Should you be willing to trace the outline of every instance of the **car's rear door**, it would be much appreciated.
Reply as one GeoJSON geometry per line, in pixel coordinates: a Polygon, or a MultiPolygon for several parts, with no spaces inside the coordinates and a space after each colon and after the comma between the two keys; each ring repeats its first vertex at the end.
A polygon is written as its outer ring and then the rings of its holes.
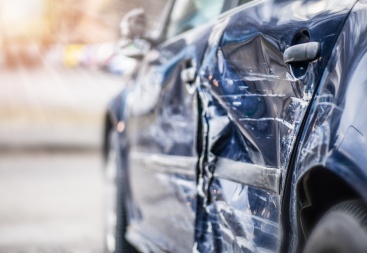
{"type": "Polygon", "coordinates": [[[199,251],[248,252],[271,252],[278,251],[282,235],[280,220],[281,198],[291,156],[301,124],[313,95],[321,78],[331,51],[346,18],[355,1],[351,0],[334,1],[330,0],[315,1],[311,0],[265,0],[263,1],[249,1],[222,18],[213,30],[200,73],[201,82],[200,95],[204,110],[202,122],[207,122],[206,131],[206,153],[200,166],[199,186],[205,194],[203,208],[197,213],[204,213],[209,225],[205,223],[198,223],[196,239],[199,251]],[[290,48],[288,52],[300,58],[295,62],[284,53],[287,48],[309,42],[316,42],[320,47],[320,53],[312,58],[304,54],[307,50],[303,46],[290,48]],[[292,62],[286,65],[285,60],[292,62]]]}
{"type": "Polygon", "coordinates": [[[130,143],[129,162],[129,174],[131,194],[131,199],[129,207],[129,221],[128,238],[137,244],[143,245],[148,242],[148,251],[163,250],[173,252],[190,252],[193,246],[196,199],[196,165],[198,159],[196,141],[198,110],[197,95],[194,82],[197,70],[206,48],[212,25],[210,24],[226,7],[226,0],[220,0],[213,2],[209,0],[176,0],[172,12],[166,33],[167,41],[152,49],[139,66],[140,70],[136,82],[136,87],[128,97],[128,106],[131,110],[127,126],[127,134],[130,143]]]}

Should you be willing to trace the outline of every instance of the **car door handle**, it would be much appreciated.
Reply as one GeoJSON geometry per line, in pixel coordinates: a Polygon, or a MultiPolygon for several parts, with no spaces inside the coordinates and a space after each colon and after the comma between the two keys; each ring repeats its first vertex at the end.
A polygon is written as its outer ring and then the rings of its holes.
{"type": "Polygon", "coordinates": [[[284,51],[283,59],[285,63],[302,62],[310,62],[319,58],[320,52],[320,43],[316,42],[307,42],[309,43],[305,43],[292,46],[288,48],[284,51]]]}
{"type": "Polygon", "coordinates": [[[183,69],[181,72],[181,79],[184,84],[192,84],[195,80],[197,72],[195,67],[188,67],[190,68],[183,69]]]}
{"type": "Polygon", "coordinates": [[[188,67],[182,70],[181,73],[181,79],[186,88],[187,92],[192,95],[193,94],[194,94],[196,90],[196,86],[194,85],[197,74],[197,70],[196,67],[192,66],[193,67],[188,67]]]}

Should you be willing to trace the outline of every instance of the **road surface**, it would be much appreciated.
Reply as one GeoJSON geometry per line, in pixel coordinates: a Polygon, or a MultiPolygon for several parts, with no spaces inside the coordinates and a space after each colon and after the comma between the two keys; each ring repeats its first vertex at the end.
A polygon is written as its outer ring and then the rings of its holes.
{"type": "Polygon", "coordinates": [[[29,153],[9,153],[1,156],[0,165],[0,253],[98,253],[102,252],[103,222],[103,178],[101,160],[98,153],[94,152],[78,153],[51,153],[43,151],[33,151],[29,153]]]}
{"type": "Polygon", "coordinates": [[[45,64],[39,68],[29,69],[21,66],[12,70],[0,69],[0,253],[102,253],[103,213],[103,187],[102,164],[99,154],[102,134],[102,118],[108,101],[123,88],[122,78],[99,71],[79,68],[71,69],[45,64]]]}

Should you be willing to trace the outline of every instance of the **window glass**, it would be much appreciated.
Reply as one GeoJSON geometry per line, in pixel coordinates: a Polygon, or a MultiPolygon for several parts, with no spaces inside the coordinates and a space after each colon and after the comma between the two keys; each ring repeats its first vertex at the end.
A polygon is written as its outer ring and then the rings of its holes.
{"type": "Polygon", "coordinates": [[[241,5],[252,1],[254,0],[240,0],[238,5],[241,5]]]}
{"type": "Polygon", "coordinates": [[[207,22],[215,19],[222,11],[225,0],[177,0],[173,8],[170,18],[169,24],[167,28],[167,38],[169,38],[191,29],[196,27],[207,22]]]}

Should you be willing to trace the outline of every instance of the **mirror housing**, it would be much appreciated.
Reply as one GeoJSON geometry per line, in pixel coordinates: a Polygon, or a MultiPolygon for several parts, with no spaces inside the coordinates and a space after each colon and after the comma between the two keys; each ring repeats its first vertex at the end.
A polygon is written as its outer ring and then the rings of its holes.
{"type": "Polygon", "coordinates": [[[131,58],[138,59],[142,59],[149,49],[159,44],[164,38],[165,33],[171,12],[174,6],[175,0],[167,0],[166,5],[158,22],[152,31],[148,32],[147,17],[143,9],[142,8],[134,9],[127,13],[122,19],[120,23],[121,34],[121,38],[119,42],[119,51],[126,56],[131,58]]]}
{"type": "Polygon", "coordinates": [[[121,34],[123,39],[128,40],[141,39],[145,37],[146,30],[146,26],[147,18],[145,13],[143,9],[141,8],[137,8],[139,9],[134,9],[127,13],[122,19],[120,23],[121,34]]]}
{"type": "Polygon", "coordinates": [[[141,60],[144,56],[149,50],[151,46],[151,45],[147,40],[141,39],[135,39],[133,40],[120,40],[118,48],[119,48],[119,53],[127,57],[132,58],[139,60],[141,60]]]}
{"type": "Polygon", "coordinates": [[[127,13],[122,19],[120,23],[121,37],[118,48],[120,53],[128,57],[136,59],[141,60],[148,51],[151,46],[151,42],[149,40],[146,35],[147,25],[147,18],[145,13],[142,8],[137,8],[139,9],[134,9],[127,13]]]}

